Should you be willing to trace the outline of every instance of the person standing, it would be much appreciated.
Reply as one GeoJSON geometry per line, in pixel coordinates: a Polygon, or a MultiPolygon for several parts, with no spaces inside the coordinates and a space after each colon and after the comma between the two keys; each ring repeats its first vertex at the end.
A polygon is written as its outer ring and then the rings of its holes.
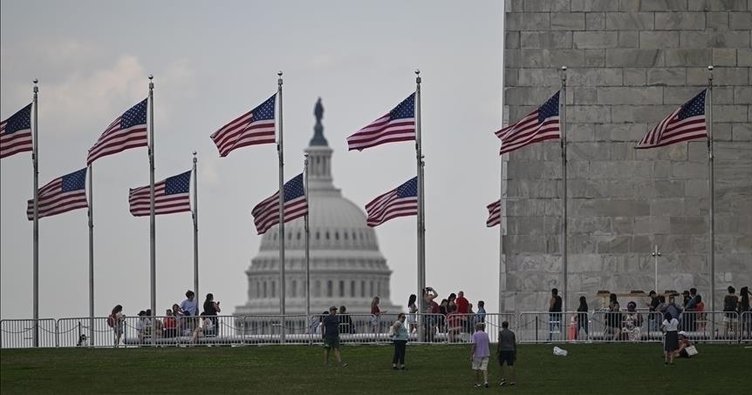
{"type": "Polygon", "coordinates": [[[431,287],[426,287],[423,291],[423,295],[422,295],[424,304],[423,319],[424,327],[425,341],[432,342],[436,333],[437,315],[439,312],[439,306],[434,299],[438,297],[437,291],[431,287]]]}
{"type": "Polygon", "coordinates": [[[185,294],[186,298],[183,302],[181,302],[180,308],[184,316],[198,316],[198,305],[195,299],[195,293],[189,289],[185,294]]]}
{"type": "Polygon", "coordinates": [[[556,333],[561,333],[561,324],[562,298],[558,294],[558,289],[554,287],[551,291],[551,297],[549,303],[549,332],[548,341],[552,341],[552,333],[554,333],[555,328],[559,331],[556,333]]]}
{"type": "Polygon", "coordinates": [[[587,338],[589,335],[588,306],[586,296],[580,296],[579,301],[579,305],[577,309],[577,313],[576,317],[577,323],[577,334],[575,338],[576,340],[579,336],[580,330],[584,329],[587,338]]]}
{"type": "Polygon", "coordinates": [[[123,308],[122,305],[117,304],[112,310],[110,315],[108,316],[107,321],[108,325],[113,328],[114,336],[114,342],[115,348],[119,346],[123,333],[123,328],[125,317],[122,312],[123,308]]]}
{"type": "Polygon", "coordinates": [[[724,306],[723,310],[725,313],[723,318],[724,324],[724,337],[728,338],[730,333],[736,334],[737,330],[735,323],[737,316],[738,305],[739,299],[735,293],[735,289],[732,285],[727,288],[728,294],[724,298],[724,306]]]}
{"type": "Polygon", "coordinates": [[[324,348],[325,365],[329,366],[329,360],[330,350],[333,350],[337,363],[343,367],[347,367],[346,363],[342,362],[340,351],[339,326],[339,319],[336,315],[337,309],[336,305],[329,308],[329,314],[322,319],[322,333],[324,348]]]}
{"type": "Polygon", "coordinates": [[[678,348],[678,329],[679,323],[678,319],[673,317],[669,311],[664,314],[664,319],[662,323],[662,329],[665,331],[664,346],[665,364],[672,364],[673,366],[674,353],[678,348]]]}
{"type": "Polygon", "coordinates": [[[503,386],[507,384],[506,377],[508,376],[504,374],[504,365],[506,362],[509,380],[510,378],[509,385],[516,385],[516,379],[514,369],[514,363],[516,359],[516,337],[513,331],[508,329],[509,324],[506,320],[502,324],[502,329],[499,333],[498,338],[498,348],[497,352],[501,373],[501,377],[499,385],[503,386]]]}
{"type": "Polygon", "coordinates": [[[738,307],[739,314],[739,318],[741,325],[741,338],[747,340],[750,338],[750,333],[752,329],[752,311],[750,308],[749,291],[747,286],[745,286],[740,289],[740,297],[738,307]]]}
{"type": "Polygon", "coordinates": [[[213,329],[214,333],[205,333],[206,336],[218,334],[219,330],[218,319],[217,315],[221,312],[220,303],[219,301],[215,301],[212,293],[208,293],[205,300],[203,304],[203,315],[208,316],[210,320],[213,325],[213,329]]]}
{"type": "Polygon", "coordinates": [[[380,327],[381,317],[382,313],[386,313],[386,311],[382,311],[379,306],[380,302],[380,296],[374,296],[371,303],[371,310],[370,308],[371,320],[372,332],[378,334],[381,328],[380,327]]]}
{"type": "Polygon", "coordinates": [[[409,333],[414,333],[417,329],[417,322],[418,322],[417,318],[418,308],[416,302],[418,297],[414,294],[410,294],[408,302],[408,313],[409,333]]]}
{"type": "Polygon", "coordinates": [[[484,323],[476,323],[475,332],[472,337],[471,359],[472,363],[472,368],[476,373],[476,382],[475,387],[479,387],[484,386],[488,389],[488,363],[490,356],[490,341],[487,333],[484,331],[485,325],[484,323]],[[480,383],[481,374],[483,378],[483,384],[480,383]]]}
{"type": "Polygon", "coordinates": [[[399,370],[397,369],[405,370],[405,361],[406,345],[408,341],[408,330],[405,324],[406,317],[404,313],[399,313],[397,321],[394,322],[390,331],[393,337],[394,351],[392,366],[394,370],[399,370]]]}

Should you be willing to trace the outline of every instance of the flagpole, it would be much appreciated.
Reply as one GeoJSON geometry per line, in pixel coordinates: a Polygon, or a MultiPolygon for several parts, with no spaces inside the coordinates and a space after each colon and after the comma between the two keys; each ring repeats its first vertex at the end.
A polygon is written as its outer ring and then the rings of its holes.
{"type": "MultiPolygon", "coordinates": [[[[505,177],[504,168],[504,158],[499,154],[500,164],[500,179],[499,222],[499,264],[498,307],[497,312],[501,313],[505,312],[505,308],[501,290],[503,288],[506,292],[506,271],[505,260],[503,252],[503,229],[504,223],[502,220],[502,209],[506,205],[502,205],[504,197],[504,181],[505,177]]],[[[501,98],[500,102],[501,110],[501,117],[500,124],[504,126],[504,91],[505,85],[504,66],[502,61],[501,84],[501,98]]],[[[503,52],[505,45],[506,1],[501,4],[502,9],[501,22],[501,47],[503,52]]]]}
{"type": "Polygon", "coordinates": [[[560,111],[561,141],[562,169],[563,191],[563,210],[562,233],[562,265],[563,287],[563,302],[562,311],[567,312],[568,288],[568,264],[567,239],[568,225],[567,208],[568,204],[567,187],[567,156],[566,133],[566,97],[567,75],[567,66],[561,66],[561,75],[562,87],[559,100],[560,111]]]}
{"type": "Polygon", "coordinates": [[[89,307],[91,335],[90,338],[90,345],[94,346],[94,295],[94,218],[93,209],[94,205],[93,182],[93,163],[88,166],[87,172],[89,176],[88,183],[89,192],[88,213],[89,243],[89,307]]]}
{"type": "MultiPolygon", "coordinates": [[[[305,309],[306,321],[306,325],[310,324],[308,321],[310,318],[310,285],[309,287],[310,279],[310,241],[309,218],[309,214],[305,214],[304,219],[305,245],[305,263],[306,305],[305,309]]],[[[310,210],[308,193],[309,159],[308,153],[306,153],[304,163],[304,178],[305,176],[304,188],[306,203],[310,210]]]]}
{"type": "Polygon", "coordinates": [[[34,79],[33,94],[33,146],[32,150],[33,172],[33,273],[33,313],[34,319],[33,346],[38,348],[39,344],[38,332],[39,330],[38,322],[39,318],[39,237],[38,214],[38,119],[38,79],[34,79]]]}
{"type": "Polygon", "coordinates": [[[283,112],[282,89],[283,81],[282,77],[283,73],[279,70],[278,74],[278,100],[279,104],[278,109],[279,113],[278,122],[279,136],[277,148],[278,148],[279,170],[279,232],[280,248],[279,252],[280,260],[280,311],[282,323],[280,340],[284,343],[285,337],[285,325],[284,321],[285,311],[285,249],[284,226],[284,184],[283,129],[283,112]]]}
{"type": "Polygon", "coordinates": [[[193,154],[193,210],[192,214],[193,220],[193,236],[194,268],[194,288],[197,299],[200,297],[199,288],[199,266],[198,243],[198,201],[197,176],[198,178],[197,169],[197,153],[195,150],[193,154]]]}
{"type": "MultiPolygon", "coordinates": [[[[418,261],[417,276],[418,285],[417,290],[419,311],[424,312],[425,307],[423,297],[422,297],[426,282],[425,263],[425,223],[424,200],[424,158],[422,154],[421,125],[421,84],[420,69],[415,69],[416,79],[415,114],[416,122],[416,146],[418,201],[417,230],[417,239],[418,243],[417,254],[418,261]]],[[[421,332],[423,325],[419,325],[419,341],[424,341],[425,333],[421,332]]]]}
{"type": "MultiPolygon", "coordinates": [[[[715,312],[715,297],[715,235],[714,226],[715,220],[714,209],[715,205],[714,192],[714,160],[713,139],[712,104],[713,82],[713,71],[714,67],[712,65],[707,67],[709,72],[708,83],[708,116],[707,120],[708,124],[708,144],[709,186],[709,196],[710,208],[709,212],[710,228],[710,281],[711,305],[711,311],[715,312]]],[[[711,334],[714,334],[714,328],[711,328],[711,334]]],[[[715,326],[715,320],[713,320],[711,325],[715,326]]]]}
{"type": "MultiPolygon", "coordinates": [[[[155,238],[155,201],[154,178],[154,111],[153,92],[154,86],[153,79],[153,75],[148,75],[149,83],[149,146],[148,153],[149,157],[150,179],[150,264],[151,310],[152,313],[150,318],[153,322],[156,315],[156,261],[155,238]]],[[[152,332],[151,341],[152,346],[156,345],[156,336],[152,332]]]]}

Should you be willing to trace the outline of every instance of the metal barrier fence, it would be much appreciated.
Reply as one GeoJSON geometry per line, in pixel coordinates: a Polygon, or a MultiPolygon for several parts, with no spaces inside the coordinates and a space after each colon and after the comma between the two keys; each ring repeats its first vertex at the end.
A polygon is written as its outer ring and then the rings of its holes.
{"type": "MultiPolygon", "coordinates": [[[[217,345],[224,346],[279,344],[318,344],[322,342],[321,329],[322,315],[255,315],[250,316],[174,317],[155,317],[154,321],[147,317],[125,317],[121,323],[108,324],[106,317],[97,317],[92,321],[87,317],[38,320],[38,347],[112,347],[217,345]]],[[[420,331],[424,332],[424,343],[471,343],[475,325],[482,321],[492,342],[496,342],[503,321],[507,321],[521,343],[608,342],[661,342],[664,338],[661,330],[662,314],[644,311],[628,312],[595,311],[586,313],[572,312],[553,313],[545,312],[531,312],[495,314],[420,314],[406,320],[411,342],[417,342],[420,331]]],[[[752,312],[685,312],[680,315],[679,330],[685,332],[692,342],[752,342],[752,312]]],[[[391,344],[390,328],[397,318],[397,314],[387,314],[377,317],[367,314],[338,315],[340,328],[340,341],[344,344],[391,344]]],[[[34,319],[7,319],[0,321],[0,347],[4,349],[33,347],[34,319]]]]}

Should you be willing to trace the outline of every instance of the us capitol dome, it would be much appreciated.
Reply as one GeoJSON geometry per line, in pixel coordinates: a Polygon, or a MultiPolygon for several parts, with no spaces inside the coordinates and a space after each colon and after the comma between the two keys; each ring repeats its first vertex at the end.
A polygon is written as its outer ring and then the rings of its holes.
{"type": "MultiPolygon", "coordinates": [[[[375,231],[366,225],[366,217],[361,208],[343,196],[340,189],[334,187],[332,176],[332,150],[323,134],[323,108],[320,97],[314,111],[316,118],[313,137],[305,151],[309,156],[308,189],[309,198],[310,260],[310,314],[319,314],[333,305],[339,306],[344,305],[350,313],[369,313],[373,296],[380,296],[380,308],[394,314],[402,309],[390,302],[390,280],[391,272],[379,248],[375,231]]],[[[258,254],[252,258],[250,267],[245,271],[248,279],[248,299],[245,304],[236,308],[235,315],[279,314],[279,231],[276,225],[263,234],[258,254]]],[[[304,219],[299,218],[285,224],[285,256],[286,304],[285,309],[287,314],[300,314],[305,312],[306,299],[305,248],[304,219]]]]}

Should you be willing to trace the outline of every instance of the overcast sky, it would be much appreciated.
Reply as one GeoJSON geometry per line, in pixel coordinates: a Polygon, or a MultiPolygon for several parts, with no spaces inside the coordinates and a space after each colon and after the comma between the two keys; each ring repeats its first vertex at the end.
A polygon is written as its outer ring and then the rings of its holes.
{"type": "MultiPolygon", "coordinates": [[[[484,298],[489,312],[498,310],[498,228],[485,228],[486,205],[499,198],[499,143],[493,132],[500,127],[501,107],[502,1],[490,0],[468,2],[386,0],[375,2],[329,1],[75,1],[2,0],[0,12],[0,118],[5,119],[32,101],[32,79],[39,78],[39,187],[57,177],[85,167],[86,153],[103,131],[121,113],[148,95],[148,74],[155,75],[155,121],[156,181],[191,169],[191,151],[199,152],[200,272],[201,294],[213,292],[228,314],[248,299],[246,271],[261,242],[254,228],[249,209],[278,189],[277,156],[273,145],[242,148],[221,159],[209,135],[230,120],[262,102],[277,90],[277,70],[284,70],[285,178],[302,171],[304,150],[313,134],[313,106],[319,95],[323,100],[325,134],[333,150],[333,183],[359,206],[416,175],[413,142],[384,145],[361,152],[347,152],[346,137],[391,109],[415,90],[414,68],[422,69],[423,151],[426,159],[426,280],[443,296],[463,289],[472,303],[484,298]]],[[[149,219],[128,214],[127,189],[149,184],[147,149],[138,148],[97,160],[94,167],[95,241],[95,313],[105,317],[114,304],[122,304],[130,316],[150,306],[149,219]]],[[[40,317],[88,316],[88,229],[85,209],[40,219],[40,317]]],[[[2,318],[32,318],[32,222],[25,217],[26,200],[32,197],[33,177],[30,153],[21,153],[0,162],[2,318]]],[[[189,213],[157,216],[157,312],[183,299],[184,292],[193,286],[192,220],[189,213]]],[[[416,286],[416,217],[394,219],[376,228],[381,250],[392,270],[391,302],[404,306],[416,286]]]]}

